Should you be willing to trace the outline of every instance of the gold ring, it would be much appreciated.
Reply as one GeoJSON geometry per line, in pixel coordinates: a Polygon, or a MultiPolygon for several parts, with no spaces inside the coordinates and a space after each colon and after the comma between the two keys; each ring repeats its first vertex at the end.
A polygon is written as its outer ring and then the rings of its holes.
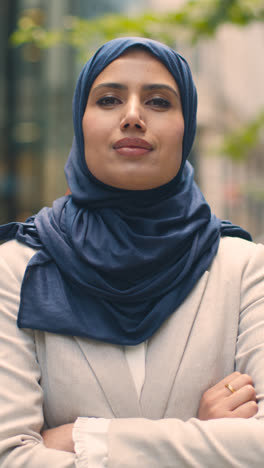
{"type": "Polygon", "coordinates": [[[227,383],[229,384],[225,384],[225,387],[231,391],[233,393],[235,393],[237,391],[235,390],[234,389],[231,385],[232,384],[227,383]]]}

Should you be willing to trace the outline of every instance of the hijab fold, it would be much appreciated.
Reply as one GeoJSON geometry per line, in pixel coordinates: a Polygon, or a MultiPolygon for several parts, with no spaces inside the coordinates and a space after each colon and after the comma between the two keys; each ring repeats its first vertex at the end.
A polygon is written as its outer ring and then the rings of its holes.
{"type": "Polygon", "coordinates": [[[142,38],[122,38],[111,41],[100,48],[84,67],[78,80],[73,103],[73,113],[75,136],[65,171],[71,195],[56,199],[51,208],[44,208],[25,223],[13,223],[0,227],[0,239],[15,239],[38,250],[27,266],[21,289],[21,299],[18,320],[18,327],[35,329],[56,333],[80,336],[122,345],[135,345],[151,337],[171,314],[175,312],[210,265],[217,251],[221,235],[236,236],[251,240],[247,232],[227,221],[221,221],[212,214],[210,208],[193,179],[193,167],[186,161],[192,146],[196,129],[197,95],[189,67],[185,60],[173,50],[158,42],[142,38]],[[164,64],[176,80],[180,91],[185,127],[181,168],[175,178],[163,186],[149,190],[132,191],[111,187],[97,180],[89,171],[85,162],[82,128],[82,119],[90,89],[94,80],[106,66],[130,48],[135,46],[143,48],[156,57],[164,64]]]}

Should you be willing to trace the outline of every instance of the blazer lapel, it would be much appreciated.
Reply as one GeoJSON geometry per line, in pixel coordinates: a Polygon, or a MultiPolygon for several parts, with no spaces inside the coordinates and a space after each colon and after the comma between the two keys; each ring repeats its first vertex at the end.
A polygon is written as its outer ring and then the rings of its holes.
{"type": "Polygon", "coordinates": [[[98,382],[102,389],[106,399],[111,408],[114,415],[117,418],[141,417],[142,413],[134,382],[128,366],[123,347],[106,343],[75,337],[84,355],[97,378],[98,382]]]}
{"type": "Polygon", "coordinates": [[[192,327],[200,305],[208,278],[208,271],[202,277],[184,302],[169,318],[149,341],[147,350],[145,383],[141,395],[141,405],[143,417],[151,419],[160,419],[164,417],[172,388],[174,382],[191,332],[192,327]]]}

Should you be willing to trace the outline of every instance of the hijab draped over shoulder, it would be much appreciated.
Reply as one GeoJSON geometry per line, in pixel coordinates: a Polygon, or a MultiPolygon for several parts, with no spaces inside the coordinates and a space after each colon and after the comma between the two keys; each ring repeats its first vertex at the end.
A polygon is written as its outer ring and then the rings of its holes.
{"type": "Polygon", "coordinates": [[[25,223],[12,223],[0,228],[0,237],[7,239],[14,238],[38,250],[28,264],[22,284],[18,326],[56,333],[81,336],[122,345],[135,345],[151,337],[167,318],[175,312],[210,265],[217,252],[220,236],[236,236],[251,240],[250,235],[242,229],[214,216],[193,179],[193,168],[187,161],[194,139],[196,130],[197,94],[189,67],[185,59],[169,47],[152,40],[141,38],[119,38],[104,44],[85,65],[78,79],[73,102],[73,116],[75,136],[70,154],[64,170],[72,194],[56,200],[51,208],[44,208],[25,223]],[[140,47],[152,54],[165,65],[176,81],[180,91],[185,126],[181,167],[176,177],[165,185],[149,190],[125,190],[106,185],[95,178],[89,171],[85,162],[82,120],[91,87],[95,79],[105,67],[131,47],[140,47]]]}

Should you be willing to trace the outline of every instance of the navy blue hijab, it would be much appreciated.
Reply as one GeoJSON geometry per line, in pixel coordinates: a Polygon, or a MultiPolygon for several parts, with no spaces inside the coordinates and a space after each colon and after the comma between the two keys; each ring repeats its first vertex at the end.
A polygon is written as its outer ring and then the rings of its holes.
{"type": "Polygon", "coordinates": [[[221,235],[236,236],[251,239],[249,234],[228,222],[222,222],[214,216],[193,179],[193,169],[186,160],[193,144],[196,128],[197,95],[189,67],[184,58],[168,47],[155,41],[141,38],[119,38],[104,44],[85,65],[78,80],[73,103],[73,115],[75,135],[72,148],[64,170],[72,194],[54,201],[53,208],[44,208],[25,223],[12,223],[1,228],[0,237],[8,239],[14,238],[32,247],[39,249],[28,264],[22,283],[18,327],[36,329],[55,333],[81,336],[122,345],[135,345],[151,337],[167,318],[175,312],[210,265],[217,251],[221,235]],[[89,171],[85,162],[82,120],[91,86],[95,79],[104,68],[128,49],[136,46],[142,48],[157,57],[172,74],[179,87],[185,125],[182,162],[179,172],[173,180],[158,188],[137,191],[114,188],[99,181],[89,171]]]}

